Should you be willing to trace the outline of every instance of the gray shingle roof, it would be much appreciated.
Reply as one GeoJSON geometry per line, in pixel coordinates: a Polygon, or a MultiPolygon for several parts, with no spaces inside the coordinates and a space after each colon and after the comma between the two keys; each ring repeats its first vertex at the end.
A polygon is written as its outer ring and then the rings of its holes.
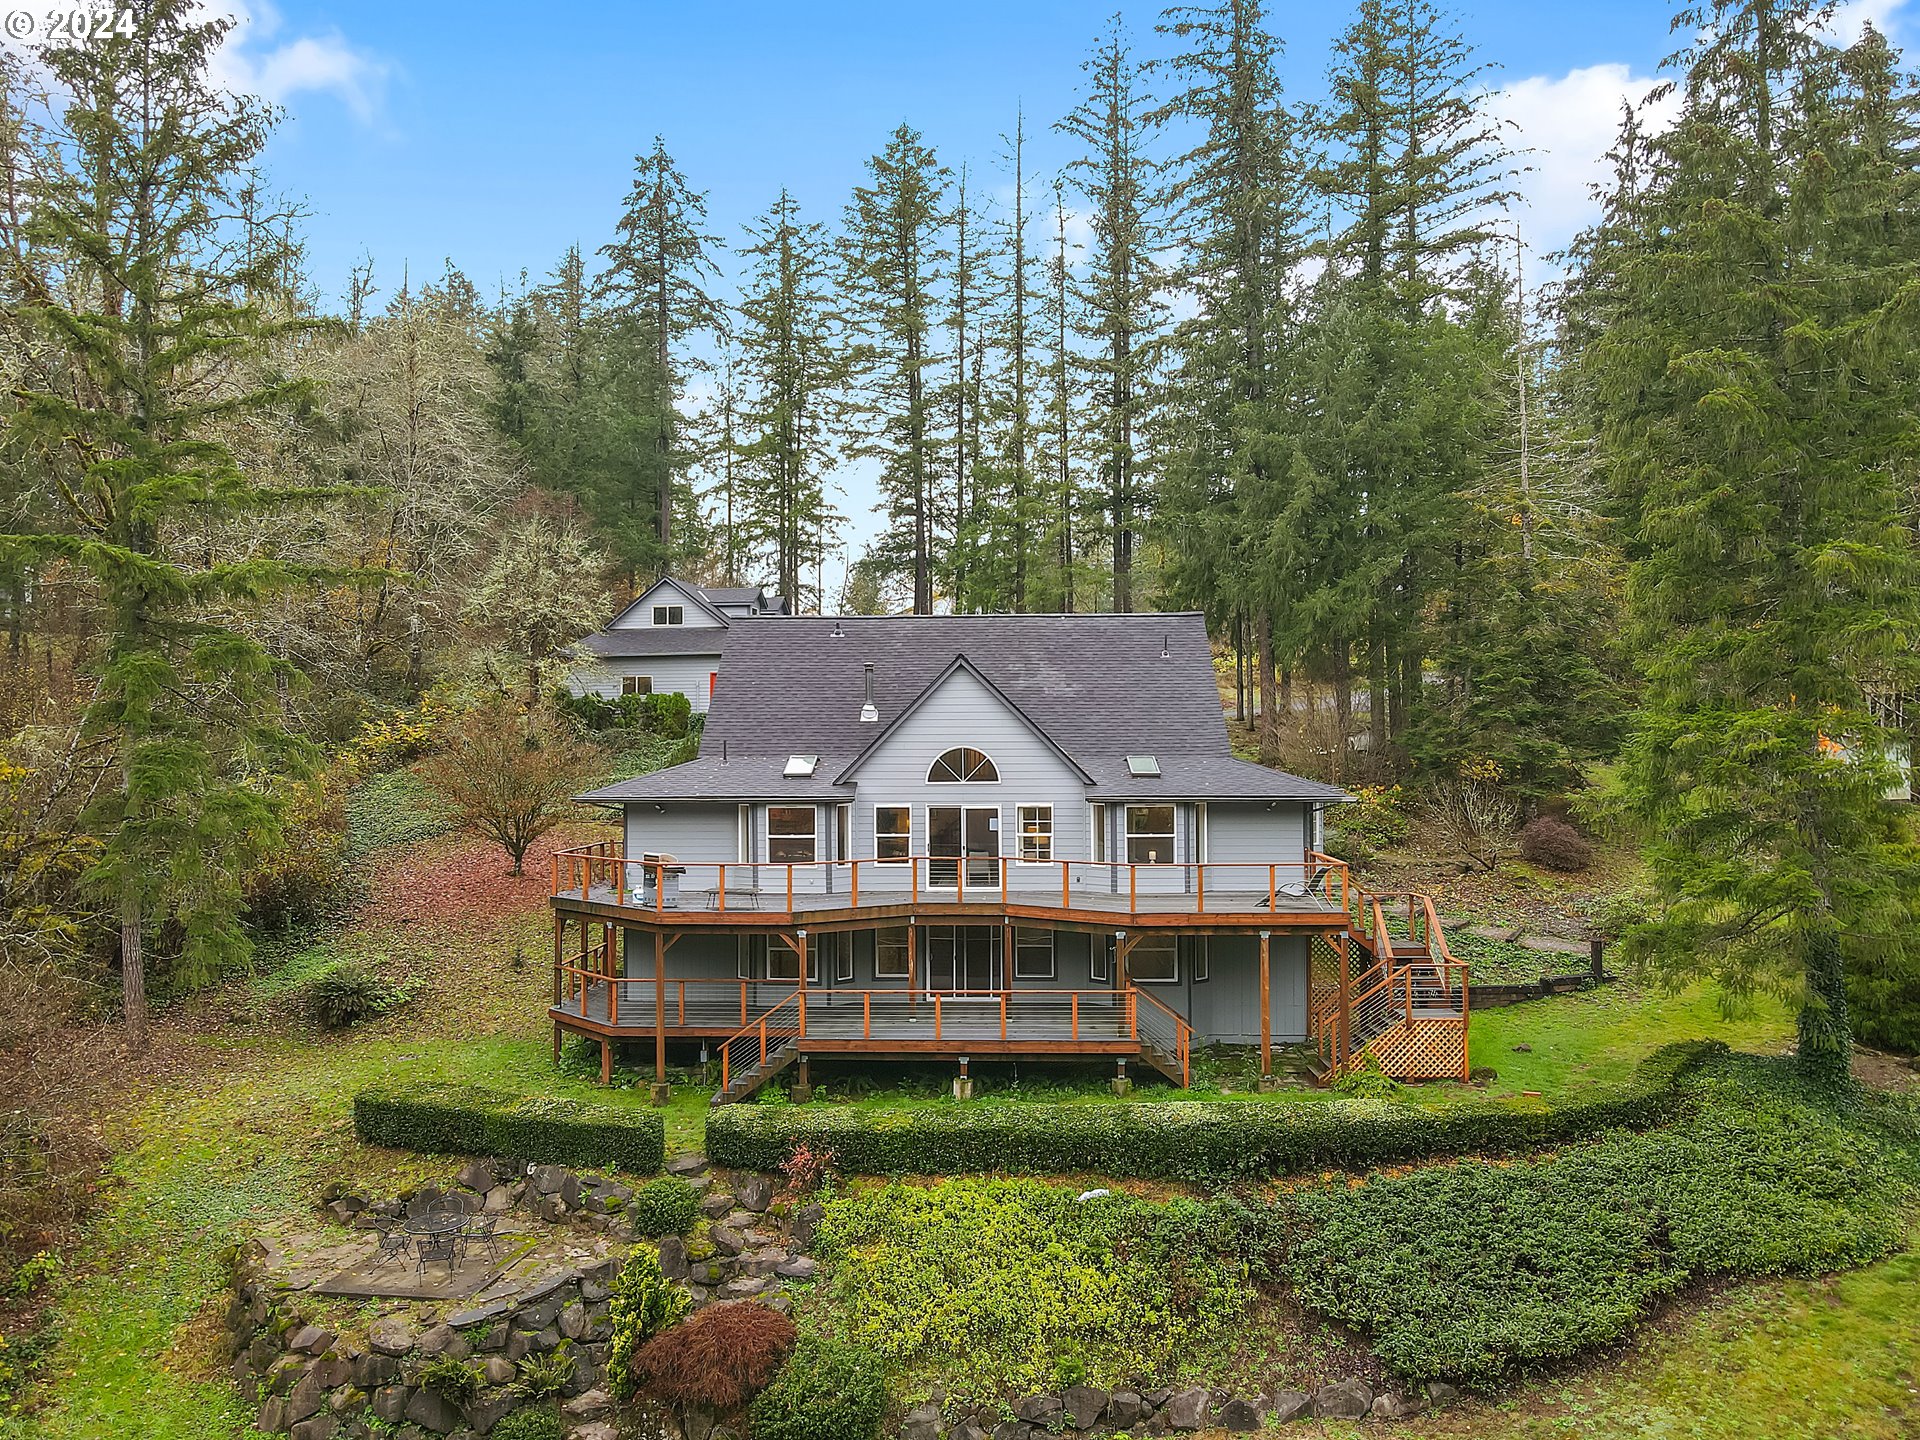
{"type": "Polygon", "coordinates": [[[731,630],[715,627],[693,627],[658,626],[624,630],[606,630],[584,637],[575,647],[585,655],[607,658],[643,658],[653,656],[704,655],[720,656],[731,630]]]}
{"type": "Polygon", "coordinates": [[[591,800],[845,796],[830,782],[875,739],[875,728],[860,723],[864,663],[875,665],[875,700],[884,729],[961,655],[1092,777],[1091,798],[1245,798],[1338,801],[1344,791],[1237,760],[1230,753],[1204,619],[1196,613],[1150,614],[797,617],[779,626],[736,625],[726,632],[722,663],[698,760],[593,793],[591,800]],[[793,753],[818,753],[822,758],[812,781],[785,781],[778,772],[793,753]],[[1125,756],[1156,754],[1164,772],[1158,781],[1130,778],[1125,756]]]}

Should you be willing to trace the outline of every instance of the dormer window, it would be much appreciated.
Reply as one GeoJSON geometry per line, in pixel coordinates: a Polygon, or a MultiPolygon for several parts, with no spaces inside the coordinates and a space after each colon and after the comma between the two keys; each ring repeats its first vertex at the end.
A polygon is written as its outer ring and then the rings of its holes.
{"type": "Polygon", "coordinates": [[[930,768],[927,778],[930,783],[994,783],[998,781],[997,769],[991,759],[982,752],[970,747],[957,747],[942,754],[930,768]]]}
{"type": "Polygon", "coordinates": [[[684,606],[676,604],[664,605],[652,606],[652,623],[656,626],[681,625],[684,621],[684,606]]]}

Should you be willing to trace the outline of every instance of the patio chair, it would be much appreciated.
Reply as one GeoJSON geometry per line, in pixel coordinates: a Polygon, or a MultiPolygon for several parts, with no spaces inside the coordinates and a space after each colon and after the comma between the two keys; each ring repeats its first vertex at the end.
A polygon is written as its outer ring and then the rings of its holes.
{"type": "Polygon", "coordinates": [[[498,1218],[490,1216],[475,1216],[458,1233],[462,1258],[469,1249],[482,1245],[487,1252],[489,1263],[497,1263],[501,1236],[497,1232],[498,1218]]]}
{"type": "Polygon", "coordinates": [[[373,1264],[383,1266],[405,1256],[412,1247],[412,1238],[401,1223],[395,1220],[381,1222],[376,1228],[377,1246],[373,1264]]]}
{"type": "Polygon", "coordinates": [[[450,1230],[442,1234],[423,1235],[416,1237],[413,1246],[416,1258],[416,1273],[423,1276],[427,1265],[432,1261],[444,1262],[450,1272],[458,1264],[460,1245],[459,1232],[450,1230]]]}

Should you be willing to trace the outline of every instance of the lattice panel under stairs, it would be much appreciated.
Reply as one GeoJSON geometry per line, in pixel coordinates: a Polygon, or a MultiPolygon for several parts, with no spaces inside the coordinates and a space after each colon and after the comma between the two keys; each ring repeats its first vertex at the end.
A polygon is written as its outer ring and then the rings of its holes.
{"type": "Polygon", "coordinates": [[[1376,1059],[1383,1073],[1398,1079],[1466,1078],[1466,1037],[1464,1021],[1454,1018],[1414,1019],[1410,1025],[1397,1024],[1369,1042],[1366,1048],[1376,1059]]]}

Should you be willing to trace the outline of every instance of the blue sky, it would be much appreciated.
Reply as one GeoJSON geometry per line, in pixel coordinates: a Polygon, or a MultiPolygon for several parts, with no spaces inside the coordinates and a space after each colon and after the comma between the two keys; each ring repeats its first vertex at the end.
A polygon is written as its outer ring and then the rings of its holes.
{"type": "MultiPolygon", "coordinates": [[[[1048,129],[1077,93],[1080,61],[1112,12],[1111,4],[836,5],[648,4],[541,10],[537,4],[381,4],[344,0],[257,0],[233,58],[290,112],[271,155],[278,182],[310,200],[314,276],[331,293],[364,248],[388,277],[453,257],[484,287],[548,268],[567,243],[600,244],[624,193],[633,155],[660,132],[696,184],[708,190],[716,230],[731,237],[787,183],[813,216],[834,217],[867,158],[902,118],[916,125],[947,160],[988,168],[1018,105],[1028,107],[1039,171],[1064,153],[1048,129]]],[[[1515,120],[1560,151],[1603,146],[1618,91],[1639,92],[1670,44],[1664,2],[1554,7],[1488,0],[1462,8],[1463,28],[1497,67],[1488,83],[1536,95],[1515,120]]],[[[1273,18],[1288,43],[1287,81],[1297,96],[1320,93],[1330,41],[1349,17],[1347,5],[1274,5],[1273,18]]],[[[1547,190],[1592,155],[1541,154],[1534,186],[1547,190]]],[[[1150,7],[1125,11],[1143,52],[1158,47],[1150,7]]],[[[1566,197],[1545,196],[1539,223],[1562,239],[1566,197]]]]}

